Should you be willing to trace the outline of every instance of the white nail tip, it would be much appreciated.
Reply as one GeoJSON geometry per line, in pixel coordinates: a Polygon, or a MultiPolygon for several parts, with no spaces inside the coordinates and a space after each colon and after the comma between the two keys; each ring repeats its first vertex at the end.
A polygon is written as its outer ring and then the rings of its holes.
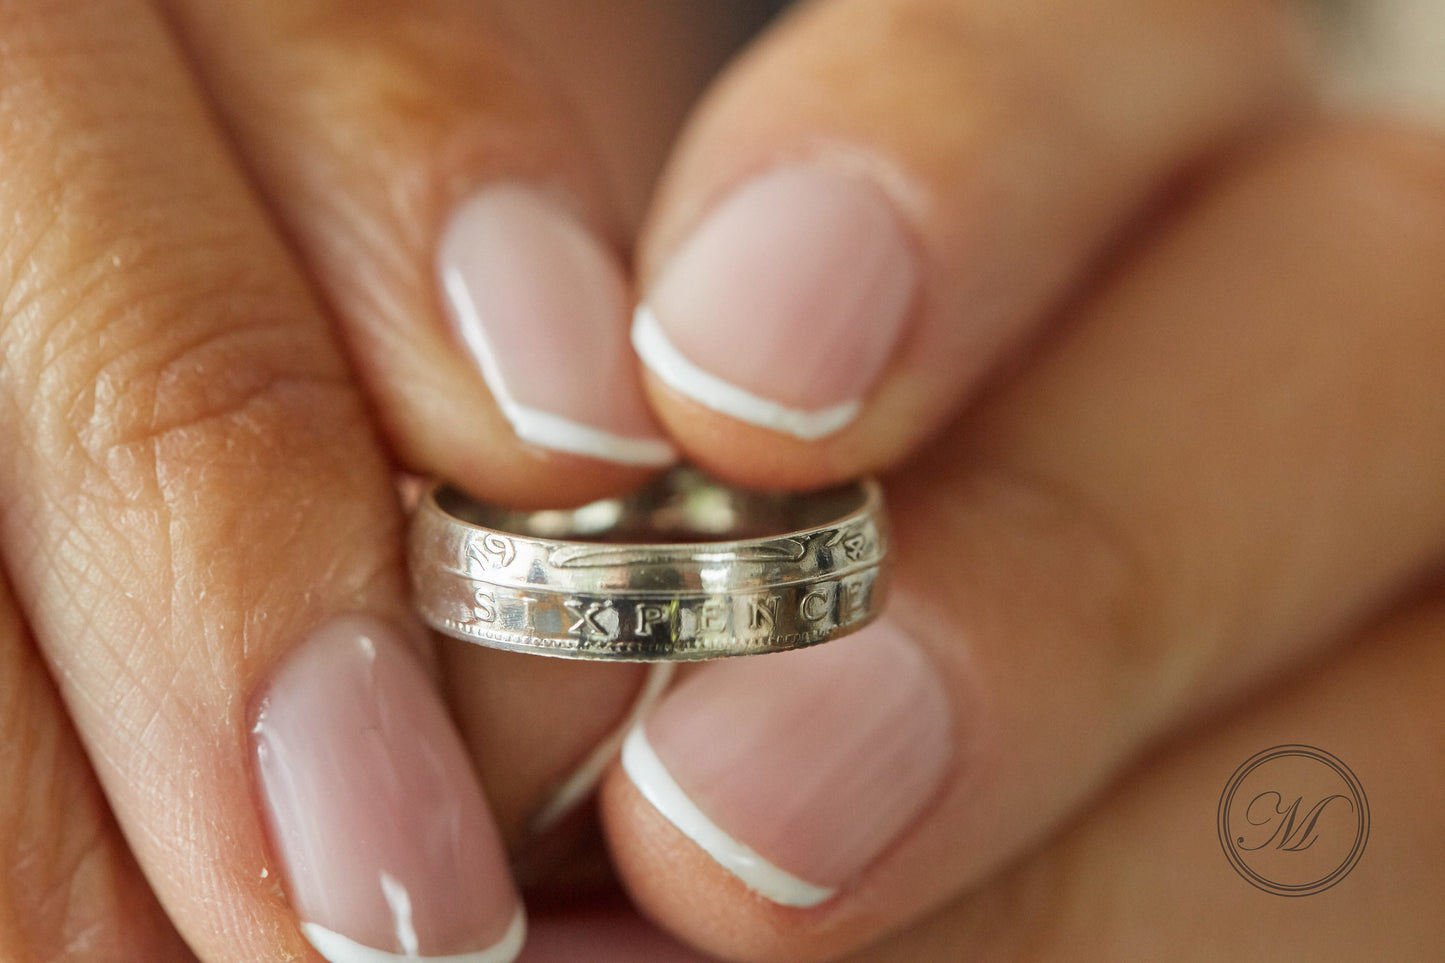
{"type": "Polygon", "coordinates": [[[540,835],[548,831],[590,797],[618,753],[626,735],[650,710],[666,689],[676,668],[676,662],[655,662],[650,667],[642,687],[627,716],[614,732],[600,742],[590,755],[583,761],[536,812],[528,825],[532,833],[540,835]]]}
{"type": "Polygon", "coordinates": [[[458,321],[458,328],[502,412],[522,440],[542,447],[628,465],[647,467],[665,467],[677,461],[677,451],[663,439],[624,436],[517,403],[508,391],[502,366],[487,338],[481,312],[463,275],[456,269],[442,271],[442,283],[458,321]]]}
{"type": "Polygon", "coordinates": [[[438,963],[512,963],[520,954],[526,939],[526,919],[524,911],[519,908],[502,939],[489,948],[462,954],[438,956],[419,956],[398,954],[362,945],[314,923],[301,923],[301,929],[312,946],[330,963],[438,963]]]}
{"type": "Polygon", "coordinates": [[[629,734],[623,746],[622,762],[625,772],[644,797],[681,832],[696,843],[723,867],[760,895],[780,905],[803,908],[815,906],[831,898],[837,890],[807,882],[779,868],[725,832],[708,818],[687,796],[673,779],[647,740],[642,725],[637,725],[629,734]]]}
{"type": "Polygon", "coordinates": [[[517,435],[525,441],[547,448],[624,464],[648,467],[662,467],[670,465],[677,460],[677,451],[664,440],[622,436],[539,410],[509,402],[502,402],[501,407],[517,435]]]}
{"type": "Polygon", "coordinates": [[[761,397],[717,377],[699,367],[681,353],[667,337],[650,308],[644,304],[636,309],[631,334],[632,343],[639,357],[656,376],[672,389],[713,410],[733,418],[810,441],[833,434],[855,419],[861,407],[859,401],[853,400],[819,410],[795,409],[761,397]]]}

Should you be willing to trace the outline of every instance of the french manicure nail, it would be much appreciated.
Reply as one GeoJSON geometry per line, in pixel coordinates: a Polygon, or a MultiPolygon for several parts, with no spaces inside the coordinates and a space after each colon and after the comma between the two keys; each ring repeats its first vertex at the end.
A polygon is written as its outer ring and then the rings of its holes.
{"type": "Polygon", "coordinates": [[[543,447],[631,465],[664,466],[675,460],[676,452],[663,438],[646,404],[626,336],[627,288],[616,260],[570,213],[538,191],[514,184],[486,188],[457,207],[441,241],[438,257],[439,273],[451,319],[482,373],[498,405],[521,440],[543,447]]]}
{"type": "Polygon", "coordinates": [[[829,436],[849,423],[888,361],[909,313],[918,279],[915,258],[891,201],[876,184],[862,176],[814,165],[779,168],[751,180],[724,199],[664,268],[633,320],[632,340],[639,357],[662,382],[691,399],[728,416],[808,440],[829,436]]]}
{"type": "Polygon", "coordinates": [[[548,832],[593,795],[610,765],[614,762],[625,739],[635,725],[648,714],[671,682],[677,662],[654,662],[649,667],[641,689],[622,723],[598,743],[590,754],[583,759],[536,810],[528,825],[533,835],[540,836],[548,832]]]}
{"type": "Polygon", "coordinates": [[[419,663],[385,624],[363,617],[345,617],[326,624],[283,662],[257,706],[252,728],[261,794],[289,893],[307,939],[330,963],[395,963],[406,959],[451,963],[509,963],[519,954],[525,933],[524,914],[508,873],[505,852],[460,739],[419,663]]]}
{"type": "Polygon", "coordinates": [[[821,904],[877,857],[917,815],[938,790],[952,762],[951,713],[945,692],[916,643],[886,619],[846,638],[816,648],[710,665],[687,679],[663,700],[653,715],[629,735],[623,751],[623,768],[644,798],[723,867],[761,895],[781,905],[805,907],[821,904]]]}

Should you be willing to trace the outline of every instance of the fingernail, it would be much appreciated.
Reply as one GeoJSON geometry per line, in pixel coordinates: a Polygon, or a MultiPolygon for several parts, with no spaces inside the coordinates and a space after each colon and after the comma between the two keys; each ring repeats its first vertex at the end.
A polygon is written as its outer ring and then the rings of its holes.
{"type": "Polygon", "coordinates": [[[350,616],[329,623],[292,653],[274,676],[257,707],[252,728],[261,794],[290,897],[309,941],[330,963],[389,963],[402,960],[446,960],[450,963],[510,963],[520,952],[526,928],[522,908],[509,876],[505,854],[465,750],[436,692],[418,662],[388,627],[374,620],[350,616]]]}
{"type": "Polygon", "coordinates": [[[854,635],[815,648],[712,665],[685,680],[625,742],[623,768],[644,797],[675,826],[742,882],[775,903],[799,907],[817,906],[874,860],[926,805],[939,788],[952,761],[951,715],[944,689],[916,644],[897,627],[882,621],[854,635]]]}
{"type": "Polygon", "coordinates": [[[665,440],[647,408],[626,337],[627,287],[615,258],[563,207],[536,190],[512,184],[488,188],[459,205],[439,245],[439,274],[452,320],[519,439],[543,447],[630,465],[661,466],[675,461],[676,452],[665,440]]]}
{"type": "Polygon", "coordinates": [[[539,807],[529,822],[529,830],[536,836],[546,834],[593,795],[610,765],[614,762],[625,739],[635,725],[648,714],[671,682],[677,662],[654,662],[649,667],[643,684],[627,716],[617,728],[600,741],[590,754],[580,762],[539,807]]]}
{"type": "Polygon", "coordinates": [[[632,339],[639,356],[661,381],[680,393],[725,415],[809,440],[835,433],[856,417],[862,399],[886,365],[909,312],[917,281],[915,258],[890,200],[877,185],[864,177],[815,165],[780,168],[749,181],[720,203],[664,269],[634,319],[632,339]]]}

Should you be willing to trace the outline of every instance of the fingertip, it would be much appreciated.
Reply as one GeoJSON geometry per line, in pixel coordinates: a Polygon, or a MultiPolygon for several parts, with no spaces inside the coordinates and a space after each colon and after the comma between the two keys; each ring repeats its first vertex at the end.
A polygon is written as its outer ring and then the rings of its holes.
{"type": "Polygon", "coordinates": [[[1246,139],[1260,139],[1293,123],[1310,99],[1292,39],[1259,4],[1161,5],[1136,0],[1102,12],[1060,2],[1025,10],[994,2],[941,4],[936,0],[860,0],[800,6],[727,73],[695,113],[668,170],[638,249],[646,300],[632,331],[658,415],[692,460],[749,483],[808,484],[887,467],[917,450],[978,395],[1014,354],[1037,339],[1111,248],[1141,223],[1184,173],[1204,170],[1246,139]],[[757,450],[715,450],[739,438],[757,450]],[[756,430],[750,434],[718,424],[723,417],[756,430]]]}
{"type": "Polygon", "coordinates": [[[756,894],[780,906],[810,908],[830,900],[837,892],[836,887],[815,885],[781,868],[718,825],[701,810],[678,784],[647,738],[644,727],[640,725],[632,729],[624,744],[621,760],[624,772],[644,798],[680,832],[700,847],[720,866],[736,877],[756,894]]]}
{"type": "Polygon", "coordinates": [[[758,898],[740,879],[723,869],[649,802],[633,781],[619,766],[605,780],[598,800],[609,854],[630,898],[642,914],[679,939],[709,956],[743,960],[788,959],[777,916],[799,912],[758,898]]]}
{"type": "Polygon", "coordinates": [[[772,400],[711,373],[679,351],[658,320],[651,306],[645,302],[637,308],[630,337],[635,350],[652,375],[675,392],[721,415],[804,441],[815,441],[835,434],[856,418],[860,405],[857,398],[846,399],[821,408],[803,408],[772,400]]]}
{"type": "Polygon", "coordinates": [[[706,666],[684,680],[626,740],[619,772],[602,800],[605,824],[619,870],[635,899],[653,916],[703,947],[731,958],[813,958],[855,945],[879,924],[859,905],[862,878],[937,796],[954,769],[953,718],[948,696],[916,642],[886,620],[849,637],[814,648],[706,666]]]}
{"type": "Polygon", "coordinates": [[[929,400],[937,395],[936,387],[928,379],[892,379],[862,405],[853,419],[828,436],[808,440],[723,413],[678,390],[649,369],[644,374],[644,383],[650,402],[683,458],[714,475],[741,486],[762,489],[804,491],[821,488],[886,470],[905,458],[913,448],[937,428],[928,421],[929,400]]]}
{"type": "Polygon", "coordinates": [[[628,465],[613,461],[523,443],[510,445],[511,451],[485,448],[471,452],[449,454],[447,481],[475,498],[520,510],[556,509],[577,507],[599,499],[620,495],[640,487],[662,469],[628,465]]]}
{"type": "Polygon", "coordinates": [[[633,468],[661,468],[675,460],[675,451],[661,434],[643,399],[635,364],[624,340],[627,283],[620,263],[568,203],[536,187],[514,182],[489,185],[463,200],[452,213],[438,245],[437,273],[452,330],[470,357],[515,436],[524,444],[633,468]]]}
{"type": "Polygon", "coordinates": [[[470,761],[439,694],[402,638],[386,624],[371,618],[344,615],[325,624],[284,658],[256,701],[252,729],[259,792],[289,895],[306,939],[331,963],[362,963],[461,956],[470,963],[510,963],[520,950],[526,923],[498,834],[470,761]]]}
{"type": "MultiPolygon", "coordinates": [[[[916,242],[890,194],[870,172],[875,165],[832,157],[795,160],[752,172],[718,199],[679,247],[667,253],[633,318],[630,340],[649,377],[669,390],[652,394],[660,415],[686,447],[707,447],[706,424],[686,417],[667,419],[674,397],[755,432],[754,440],[783,465],[811,460],[824,445],[844,454],[845,464],[859,462],[858,444],[869,445],[868,433],[851,432],[897,355],[915,312],[921,272],[916,242]]],[[[803,470],[799,477],[832,480],[825,473],[803,470]]]]}
{"type": "MultiPolygon", "coordinates": [[[[284,4],[219,5],[177,0],[168,5],[233,139],[333,311],[340,335],[389,445],[407,471],[448,479],[481,498],[527,507],[577,504],[637,485],[677,455],[648,410],[626,332],[632,291],[621,249],[631,233],[620,197],[651,177],[652,161],[627,164],[625,188],[608,176],[606,141],[589,128],[602,105],[613,104],[622,130],[668,126],[651,113],[652,102],[622,103],[617,87],[593,82],[595,97],[575,98],[575,87],[632,45],[631,20],[560,8],[507,10],[446,2],[381,5],[359,12],[341,0],[306,0],[295,14],[284,4]],[[581,45],[570,32],[586,23],[590,43],[557,68],[538,41],[581,45]]],[[[697,65],[684,54],[628,62],[670,102],[695,88],[697,65]]]]}

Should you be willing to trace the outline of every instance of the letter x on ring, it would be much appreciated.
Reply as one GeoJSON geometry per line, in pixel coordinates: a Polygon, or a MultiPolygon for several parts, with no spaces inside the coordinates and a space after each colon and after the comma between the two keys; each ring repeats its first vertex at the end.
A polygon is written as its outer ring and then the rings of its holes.
{"type": "Polygon", "coordinates": [[[631,661],[686,661],[772,652],[819,644],[861,628],[878,614],[887,592],[888,535],[880,486],[872,479],[806,494],[768,494],[732,488],[689,468],[676,468],[632,496],[595,502],[577,509],[522,512],[481,505],[445,484],[434,485],[422,498],[411,522],[408,550],[415,605],[428,625],[451,636],[498,648],[566,658],[631,661]]]}

